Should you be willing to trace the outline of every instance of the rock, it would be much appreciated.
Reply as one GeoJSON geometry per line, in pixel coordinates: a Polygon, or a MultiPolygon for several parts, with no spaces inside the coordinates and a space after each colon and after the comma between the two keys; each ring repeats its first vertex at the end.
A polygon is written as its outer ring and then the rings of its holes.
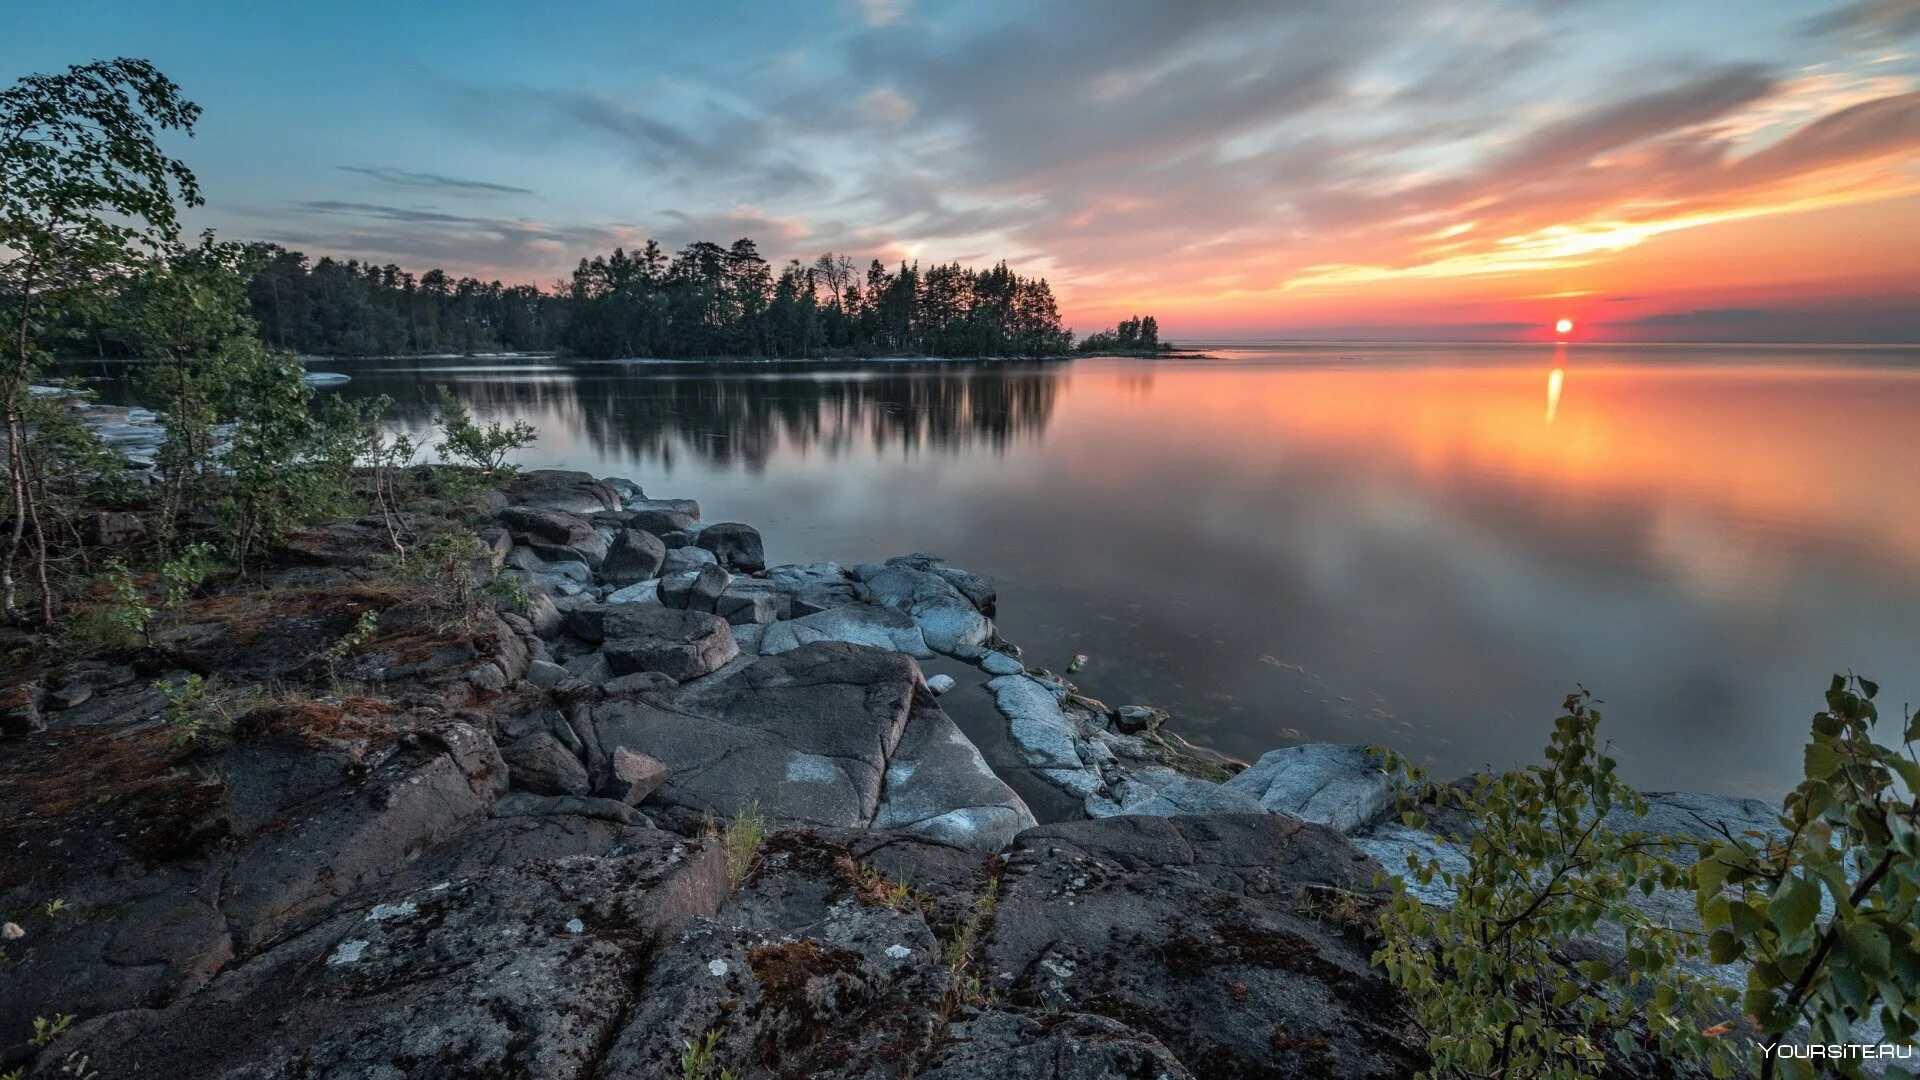
{"type": "Polygon", "coordinates": [[[1370,963],[1369,913],[1352,926],[1333,923],[1303,910],[1297,896],[1304,886],[1326,886],[1378,903],[1372,880],[1379,867],[1334,830],[1279,814],[1164,818],[1125,817],[1043,826],[1021,833],[1008,853],[997,912],[979,964],[1001,1001],[1050,1013],[1096,1013],[1154,1039],[1202,1076],[1335,1076],[1385,1080],[1413,1075],[1426,1065],[1420,1038],[1391,983],[1370,963]]]}
{"type": "Polygon", "coordinates": [[[46,727],[46,721],[39,708],[41,689],[37,683],[29,682],[0,690],[0,737],[17,737],[44,731],[46,727]]]}
{"type": "Polygon", "coordinates": [[[992,614],[997,600],[995,587],[986,579],[950,565],[940,556],[920,553],[886,559],[888,566],[903,566],[932,573],[943,578],[977,609],[986,614],[992,614]]]}
{"type": "Polygon", "coordinates": [[[1131,735],[1155,731],[1163,725],[1168,716],[1165,711],[1148,706],[1138,705],[1123,705],[1114,710],[1111,716],[1112,726],[1120,732],[1131,735]]]}
{"type": "Polygon", "coordinates": [[[577,757],[552,734],[542,732],[518,740],[503,747],[501,753],[509,768],[511,782],[514,786],[537,794],[585,796],[592,789],[586,770],[577,757]]]}
{"type": "Polygon", "coordinates": [[[533,593],[525,606],[523,614],[535,633],[542,638],[552,638],[558,635],[564,626],[565,619],[563,614],[554,603],[550,596],[543,593],[533,593]]]}
{"type": "Polygon", "coordinates": [[[496,517],[514,536],[529,541],[539,541],[549,545],[570,546],[587,541],[595,532],[591,522],[579,514],[546,508],[526,506],[511,506],[497,512],[496,517]]]}
{"type": "Polygon", "coordinates": [[[84,525],[84,533],[89,543],[106,548],[123,548],[143,541],[147,535],[147,530],[143,522],[137,515],[127,512],[99,512],[86,517],[84,525]]]}
{"type": "Polygon", "coordinates": [[[1117,790],[1118,813],[1163,817],[1227,814],[1259,813],[1264,810],[1258,800],[1245,793],[1219,784],[1185,775],[1165,766],[1148,766],[1132,770],[1117,790]]]}
{"type": "Polygon", "coordinates": [[[627,523],[628,528],[651,533],[658,537],[677,532],[691,532],[699,528],[695,516],[673,510],[649,509],[630,512],[627,523]]]}
{"type": "Polygon", "coordinates": [[[663,559],[659,574],[663,579],[668,577],[690,572],[696,572],[706,566],[717,565],[717,560],[713,553],[702,548],[690,546],[669,547],[663,559]]]}
{"type": "Polygon", "coordinates": [[[937,695],[943,695],[955,688],[956,682],[952,675],[942,674],[937,674],[927,678],[926,683],[930,691],[937,695]]]}
{"type": "MultiPolygon", "coordinates": [[[[729,677],[687,685],[675,696],[605,702],[592,708],[588,741],[606,755],[620,745],[643,752],[669,765],[673,775],[649,802],[690,815],[729,818],[754,803],[784,822],[831,827],[868,827],[879,819],[979,849],[996,847],[1025,815],[1024,804],[982,765],[976,752],[924,691],[915,661],[899,654],[842,643],[818,643],[750,661],[729,677]]],[[[591,767],[597,776],[608,766],[598,757],[591,767]]]]}
{"type": "Polygon", "coordinates": [[[715,600],[715,613],[734,625],[764,625],[777,621],[777,611],[774,597],[758,592],[738,590],[731,585],[715,600]]]}
{"type": "MultiPolygon", "coordinates": [[[[562,665],[571,679],[583,680],[597,688],[614,679],[616,674],[606,655],[600,652],[594,652],[570,659],[562,665]]],[[[557,696],[565,692],[563,688],[569,680],[560,680],[552,689],[557,696]]]]}
{"type": "Polygon", "coordinates": [[[770,568],[767,572],[767,581],[791,596],[792,616],[799,617],[857,602],[854,586],[840,566],[830,561],[806,564],[787,564],[770,568]]]}
{"type": "Polygon", "coordinates": [[[989,651],[979,661],[981,668],[989,674],[997,676],[1024,675],[1026,668],[1017,659],[1002,652],[989,651]]]}
{"type": "Polygon", "coordinates": [[[679,684],[671,677],[659,671],[647,671],[617,677],[607,681],[600,689],[608,697],[673,690],[679,684]]]}
{"type": "Polygon", "coordinates": [[[718,566],[710,564],[690,573],[686,572],[666,576],[661,579],[660,593],[661,603],[667,607],[714,613],[731,580],[730,575],[718,566]]]}
{"type": "Polygon", "coordinates": [[[363,568],[377,566],[397,555],[390,536],[384,528],[354,524],[335,523],[307,527],[295,533],[283,542],[278,553],[283,561],[298,564],[352,568],[363,568]]]}
{"type": "Polygon", "coordinates": [[[576,604],[566,613],[566,629],[570,635],[595,645],[613,639],[659,633],[663,627],[677,630],[685,621],[660,604],[630,603],[598,603],[576,604]]]}
{"type": "Polygon", "coordinates": [[[919,1073],[920,1080],[1117,1080],[1135,1077],[1157,1080],[1194,1080],[1195,1076],[1153,1036],[1101,1016],[1073,1012],[1042,1019],[993,1008],[954,1026],[942,1049],[926,1070],[919,1073]]]}
{"type": "Polygon", "coordinates": [[[394,1078],[424,1073],[571,1080],[588,1074],[619,1029],[651,948],[693,917],[715,913],[728,888],[723,863],[716,846],[632,832],[620,854],[496,868],[403,893],[386,893],[366,912],[347,911],[229,972],[204,992],[167,1009],[130,1009],[75,1026],[60,1048],[80,1054],[103,1076],[353,1077],[394,1078]]]}
{"type": "Polygon", "coordinates": [[[619,510],[622,506],[622,499],[612,488],[584,472],[548,469],[521,472],[507,489],[506,494],[510,502],[532,508],[564,511],[576,514],[588,514],[604,510],[619,510]]]}
{"type": "MultiPolygon", "coordinates": [[[[722,910],[662,943],[634,992],[632,1010],[600,1062],[595,1076],[645,1078],[686,1076],[680,1065],[687,1043],[710,1036],[714,1041],[713,1077],[725,1069],[743,1077],[898,1078],[912,1075],[914,1061],[934,1041],[947,973],[937,962],[940,944],[916,906],[879,904],[862,888],[850,850],[818,833],[793,831],[775,834],[763,845],[756,870],[722,910]]],[[[875,834],[904,848],[915,841],[875,834]]]]}
{"type": "Polygon", "coordinates": [[[607,640],[601,651],[615,676],[657,671],[681,682],[716,671],[738,654],[737,645],[725,622],[710,614],[637,604],[622,606],[618,636],[607,640]]]}
{"type": "Polygon", "coordinates": [[[638,805],[667,781],[671,770],[663,763],[647,755],[622,746],[615,746],[610,753],[610,779],[603,789],[603,795],[629,805],[638,805]]]}
{"type": "Polygon", "coordinates": [[[1424,884],[1409,873],[1408,858],[1415,857],[1422,863],[1436,862],[1446,871],[1462,873],[1471,868],[1466,854],[1462,849],[1430,832],[1393,822],[1383,822],[1352,838],[1356,846],[1378,861],[1386,871],[1402,879],[1411,893],[1425,903],[1440,906],[1450,906],[1458,896],[1438,877],[1424,884]]]}
{"type": "Polygon", "coordinates": [[[618,477],[603,477],[600,482],[613,491],[619,496],[622,506],[613,508],[620,509],[626,505],[646,498],[643,490],[629,479],[618,477]]]}
{"type": "MultiPolygon", "coordinates": [[[[589,796],[547,796],[524,792],[511,792],[498,799],[493,808],[493,817],[498,818],[529,817],[559,817],[580,816],[622,825],[647,827],[651,825],[645,815],[626,803],[613,799],[589,796]]],[[[553,857],[562,853],[550,849],[541,853],[544,857],[553,857]]]]}
{"type": "Polygon", "coordinates": [[[1036,823],[1025,802],[997,777],[974,745],[933,701],[931,694],[923,692],[915,696],[907,724],[887,762],[881,801],[870,824],[873,828],[924,837],[970,850],[991,851],[1004,847],[1018,833],[1036,823]]]}
{"type": "Polygon", "coordinates": [[[222,909],[242,950],[258,947],[296,919],[318,911],[351,890],[379,878],[407,860],[408,854],[447,840],[472,821],[483,816],[505,786],[506,766],[488,736],[465,724],[452,723],[419,733],[416,745],[357,782],[351,797],[304,808],[299,818],[238,853],[226,877],[222,909]]]}
{"type": "Polygon", "coordinates": [[[1089,789],[1091,783],[1083,776],[1069,776],[1060,774],[1083,774],[1087,771],[1076,748],[1077,734],[1072,723],[1061,709],[1059,701],[1041,682],[1024,675],[1008,675],[993,679],[987,685],[1000,712],[1008,719],[1010,736],[1027,761],[1050,779],[1077,792],[1089,789]]]}
{"type": "Polygon", "coordinates": [[[1270,751],[1249,768],[1227,781],[1226,786],[1254,797],[1267,810],[1287,813],[1318,823],[1329,825],[1343,833],[1352,833],[1384,820],[1397,806],[1397,789],[1380,762],[1359,745],[1311,744],[1270,751]]]}
{"type": "Polygon", "coordinates": [[[938,652],[951,653],[960,648],[985,645],[994,637],[993,624],[943,576],[907,565],[880,565],[864,564],[853,569],[859,582],[855,592],[866,602],[907,612],[921,628],[929,646],[938,652]]]}
{"type": "Polygon", "coordinates": [[[784,653],[813,642],[836,641],[885,649],[920,658],[932,657],[919,627],[903,612],[856,603],[772,624],[761,641],[761,653],[766,654],[784,653]]]}
{"type": "Polygon", "coordinates": [[[649,533],[635,529],[622,529],[615,537],[600,568],[600,578],[609,584],[623,588],[657,578],[666,554],[666,547],[659,538],[649,533]]]}
{"type": "MultiPolygon", "coordinates": [[[[581,557],[574,553],[558,561],[550,561],[544,558],[532,547],[517,546],[505,557],[504,565],[508,568],[524,572],[536,579],[547,578],[559,578],[568,580],[580,585],[591,583],[593,579],[592,571],[581,557]]],[[[548,546],[546,550],[574,552],[571,548],[562,549],[548,546]]]]}
{"type": "Polygon", "coordinates": [[[660,581],[656,578],[637,582],[619,589],[607,595],[606,602],[611,604],[618,603],[660,603],[658,589],[660,581]]]}
{"type": "Polygon", "coordinates": [[[759,532],[751,526],[732,522],[710,524],[699,531],[695,542],[700,548],[713,552],[720,566],[728,570],[750,573],[765,569],[764,547],[759,532]]]}
{"type": "Polygon", "coordinates": [[[505,556],[512,550],[514,543],[511,534],[506,528],[498,526],[488,526],[475,531],[475,536],[485,550],[487,562],[492,570],[500,570],[504,565],[505,556]]]}

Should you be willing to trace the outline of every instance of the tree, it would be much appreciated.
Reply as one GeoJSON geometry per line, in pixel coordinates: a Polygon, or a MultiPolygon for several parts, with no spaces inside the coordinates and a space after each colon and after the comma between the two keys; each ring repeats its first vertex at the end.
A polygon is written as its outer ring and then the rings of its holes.
{"type": "MultiPolygon", "coordinates": [[[[1882,1044],[1910,1044],[1920,1030],[1920,801],[1919,717],[1908,714],[1890,746],[1875,741],[1877,683],[1860,677],[1834,675],[1826,695],[1826,709],[1813,717],[1802,782],[1786,799],[1779,838],[1729,835],[1701,847],[1693,872],[1697,909],[1709,932],[1709,952],[1715,963],[1749,962],[1742,1011],[1757,1023],[1763,1040],[1779,1045],[1801,1022],[1808,1025],[1813,1045],[1840,1046],[1864,1041],[1854,1030],[1863,1021],[1878,1021],[1882,1044]]],[[[1812,1062],[1771,1052],[1759,1062],[1759,1076],[1813,1077],[1812,1062]]],[[[1825,1067],[1849,1077],[1866,1075],[1860,1059],[1826,1060],[1825,1067]]]]}
{"type": "MultiPolygon", "coordinates": [[[[1647,814],[1646,801],[1617,777],[1615,760],[1602,753],[1595,733],[1601,717],[1583,690],[1567,697],[1542,765],[1454,785],[1434,785],[1389,752],[1379,751],[1391,771],[1403,771],[1414,784],[1407,806],[1438,805],[1466,825],[1444,837],[1462,853],[1462,866],[1410,854],[1379,925],[1385,942],[1373,959],[1407,995],[1434,1061],[1430,1077],[1575,1080],[1602,1074],[1609,1052],[1631,1056],[1642,1049],[1634,1030],[1642,1027],[1662,1050],[1718,1059],[1716,1075],[1725,1075],[1732,1049],[1706,1034],[1725,1002],[1717,985],[1686,970],[1703,952],[1694,935],[1659,924],[1630,902],[1633,894],[1680,887],[1688,878],[1669,856],[1678,843],[1618,826],[1647,814]],[[1567,944],[1597,939],[1607,927],[1620,934],[1627,962],[1618,967],[1599,960],[1576,962],[1567,955],[1567,944]],[[1413,888],[1437,882],[1456,897],[1448,907],[1428,906],[1413,888]]],[[[1409,809],[1407,823],[1423,827],[1428,817],[1409,809]]]]}
{"type": "Polygon", "coordinates": [[[201,110],[171,81],[145,60],[122,58],[69,67],[64,73],[29,75],[0,94],[0,258],[0,327],[8,341],[0,377],[0,415],[7,433],[9,526],[0,562],[0,606],[9,620],[21,621],[14,570],[25,539],[32,538],[42,623],[53,618],[53,595],[47,581],[47,535],[34,501],[33,464],[25,420],[27,386],[43,355],[39,338],[51,311],[86,298],[109,275],[124,273],[178,240],[177,204],[198,205],[201,200],[193,173],[162,150],[158,138],[164,130],[191,132],[201,110]]]}

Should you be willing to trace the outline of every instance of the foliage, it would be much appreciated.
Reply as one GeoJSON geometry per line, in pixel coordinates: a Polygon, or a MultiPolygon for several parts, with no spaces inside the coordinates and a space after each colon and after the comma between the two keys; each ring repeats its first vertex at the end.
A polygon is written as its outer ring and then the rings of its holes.
{"type": "Polygon", "coordinates": [[[36,481],[27,446],[27,384],[44,356],[41,337],[54,312],[83,305],[103,277],[123,272],[177,237],[176,202],[196,206],[200,200],[193,173],[163,152],[157,139],[166,130],[190,132],[201,111],[147,61],[122,58],[69,67],[64,73],[28,75],[0,93],[0,329],[8,343],[0,362],[0,416],[7,434],[9,525],[0,558],[0,605],[8,619],[21,620],[14,569],[25,545],[31,542],[42,623],[52,621],[55,599],[47,577],[49,538],[35,499],[49,478],[43,470],[36,481]]]}
{"type": "Polygon", "coordinates": [[[175,729],[174,742],[178,745],[186,745],[210,737],[226,737],[232,733],[234,717],[221,700],[216,685],[196,674],[189,674],[179,686],[161,679],[153,684],[164,700],[163,712],[166,723],[175,729]]]}
{"type": "Polygon", "coordinates": [[[242,570],[254,553],[279,540],[303,522],[327,517],[345,507],[347,493],[339,486],[338,471],[328,469],[314,457],[322,433],[309,407],[310,394],[301,365],[291,354],[271,350],[252,337],[229,341],[223,360],[227,399],[235,417],[230,449],[222,457],[231,481],[223,485],[219,507],[226,537],[242,570]]]}
{"type": "MultiPolygon", "coordinates": [[[[1804,780],[1785,801],[1781,836],[1730,835],[1702,846],[1693,874],[1699,913],[1711,935],[1709,946],[1715,962],[1750,961],[1743,1007],[1769,1043],[1782,1041],[1800,1022],[1809,1025],[1812,1044],[1830,1046],[1870,1041],[1858,1029],[1865,1019],[1879,1022],[1885,1043],[1912,1043],[1920,1026],[1920,811],[1913,796],[1920,786],[1914,743],[1920,740],[1920,717],[1906,716],[1898,748],[1874,741],[1878,685],[1861,677],[1835,675],[1826,695],[1826,709],[1814,717],[1804,761],[1804,780]]],[[[1768,1054],[1759,1063],[1760,1076],[1812,1077],[1810,1061],[1768,1054]]],[[[1864,1076],[1861,1060],[1826,1060],[1827,1067],[1847,1076],[1864,1076]]]]}
{"type": "Polygon", "coordinates": [[[721,1033],[718,1028],[706,1032],[698,1039],[687,1043],[680,1061],[682,1080],[734,1080],[734,1072],[724,1069],[714,1073],[714,1061],[721,1033]]]}
{"type": "Polygon", "coordinates": [[[767,832],[768,820],[757,803],[750,803],[739,811],[723,829],[709,818],[703,831],[704,835],[720,844],[730,887],[737,888],[752,869],[767,832]]]}
{"type": "Polygon", "coordinates": [[[378,628],[379,612],[370,608],[359,615],[353,628],[339,639],[325,647],[320,654],[320,658],[326,665],[330,674],[334,674],[340,662],[373,637],[378,628]]]}
{"type": "Polygon", "coordinates": [[[34,1030],[30,1040],[31,1045],[37,1048],[45,1047],[69,1029],[74,1017],[67,1014],[58,1014],[51,1020],[44,1017],[36,1017],[34,1021],[34,1030]]]}
{"type": "MultiPolygon", "coordinates": [[[[1427,1039],[1433,1076],[1574,1079],[1601,1072],[1609,1044],[1628,1057],[1641,1049],[1634,1033],[1641,1026],[1663,1051],[1706,1058],[1719,1076],[1730,1070],[1732,1048],[1702,1032],[1724,1000],[1716,986],[1683,968],[1701,952],[1697,936],[1656,924],[1630,902],[1631,894],[1681,886],[1687,876],[1667,855],[1671,842],[1616,828],[1614,822],[1645,816],[1646,801],[1615,775],[1616,764],[1596,743],[1599,715],[1583,690],[1568,697],[1545,753],[1546,763],[1496,776],[1480,775],[1470,787],[1427,784],[1422,773],[1386,751],[1377,751],[1414,785],[1407,806],[1422,801],[1462,811],[1473,826],[1467,835],[1448,836],[1465,854],[1463,870],[1412,855],[1379,924],[1385,942],[1374,958],[1407,996],[1427,1039]],[[1563,952],[1566,943],[1616,935],[1626,961],[1618,968],[1603,961],[1572,962],[1563,952]],[[1410,891],[1408,882],[1440,883],[1457,897],[1450,907],[1428,907],[1410,891]]],[[[1426,816],[1412,809],[1403,816],[1410,825],[1425,826],[1426,816]]]]}
{"type": "Polygon", "coordinates": [[[119,558],[108,561],[96,588],[105,593],[104,599],[77,609],[66,629],[67,640],[82,648],[127,646],[144,638],[156,613],[131,572],[119,558]]]}
{"type": "Polygon", "coordinates": [[[1172,347],[1160,341],[1157,320],[1151,314],[1123,320],[1118,326],[1089,335],[1077,345],[1079,352],[1115,352],[1158,351],[1172,347]]]}
{"type": "Polygon", "coordinates": [[[997,909],[1000,884],[1000,876],[991,877],[979,897],[974,901],[973,910],[968,919],[957,928],[943,949],[943,963],[948,967],[950,974],[959,975],[971,964],[974,947],[981,934],[990,926],[997,909]]]}
{"type": "Polygon", "coordinates": [[[476,423],[464,405],[445,387],[441,385],[434,420],[440,439],[436,446],[437,451],[454,462],[477,469],[487,478],[496,479],[513,471],[507,460],[510,455],[532,443],[538,436],[537,430],[522,420],[508,425],[492,422],[483,427],[476,423]]]}
{"type": "Polygon", "coordinates": [[[478,585],[474,572],[475,564],[486,556],[483,545],[473,533],[457,526],[438,532],[402,557],[389,560],[389,568],[396,578],[417,587],[433,607],[446,616],[442,628],[469,627],[478,607],[478,585]]]}
{"type": "Polygon", "coordinates": [[[1056,302],[1046,280],[1018,276],[1003,263],[981,271],[949,263],[925,268],[903,263],[892,273],[875,259],[861,281],[850,258],[828,252],[810,264],[791,261],[776,274],[751,239],[741,239],[726,247],[706,241],[692,243],[671,258],[651,239],[641,251],[581,260],[567,287],[568,312],[562,345],[583,356],[815,356],[831,353],[921,352],[948,355],[1034,355],[1066,352],[1072,335],[1060,325],[1056,302]]]}

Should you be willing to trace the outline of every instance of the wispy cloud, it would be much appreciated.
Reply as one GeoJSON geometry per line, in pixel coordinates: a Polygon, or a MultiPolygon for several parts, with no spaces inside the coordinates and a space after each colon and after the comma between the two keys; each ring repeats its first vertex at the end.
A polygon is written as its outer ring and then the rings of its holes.
{"type": "Polygon", "coordinates": [[[365,176],[396,187],[430,190],[455,194],[500,195],[533,195],[532,189],[487,181],[451,177],[435,173],[411,171],[379,166],[337,166],[340,170],[365,176]]]}

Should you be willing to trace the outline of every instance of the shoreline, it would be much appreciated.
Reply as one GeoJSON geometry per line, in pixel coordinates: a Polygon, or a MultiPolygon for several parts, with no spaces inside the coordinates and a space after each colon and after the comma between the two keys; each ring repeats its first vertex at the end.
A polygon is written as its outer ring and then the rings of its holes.
{"type": "MultiPolygon", "coordinates": [[[[304,528],[247,579],[224,573],[188,593],[141,642],[34,652],[0,687],[0,844],[0,907],[26,912],[60,896],[72,911],[24,917],[0,1018],[19,1027],[50,1010],[79,1018],[37,1065],[43,1076],[68,1054],[137,1075],[408,1073],[423,1052],[538,1080],[668,1074],[691,1042],[717,1030],[726,1061],[748,1062],[767,1045],[825,1078],[917,1074],[987,1080],[1040,1053],[1177,1077],[1253,1073],[1408,1076],[1423,1060],[1402,999],[1370,961],[1381,879],[1412,855],[1458,861],[1449,843],[1394,821],[1399,791],[1362,746],[1304,743],[1240,763],[1184,743],[1159,709],[1087,698],[1066,676],[1028,665],[999,631],[993,582],[924,552],[853,566],[775,563],[751,524],[708,520],[696,500],[652,495],[627,478],[533,469],[474,492],[443,466],[408,470],[398,527],[416,554],[403,571],[384,514],[304,528]],[[922,668],[938,656],[986,691],[1003,724],[1004,745],[970,737],[940,706],[960,681],[922,668]],[[189,695],[203,695],[226,733],[181,737],[189,695]],[[429,534],[472,537],[474,554],[443,565],[426,554],[429,534]],[[1030,781],[1056,796],[1044,822],[1018,790],[1030,781]],[[144,966],[129,976],[130,934],[144,966]]],[[[1687,795],[1653,798],[1659,828],[1698,835],[1711,821],[1766,827],[1764,803],[1687,795]]],[[[141,428],[151,419],[81,403],[87,423],[141,428]]],[[[138,535],[135,514],[102,513],[99,534],[138,535]]],[[[1654,893],[1648,909],[1671,917],[1687,897],[1654,893]]]]}

